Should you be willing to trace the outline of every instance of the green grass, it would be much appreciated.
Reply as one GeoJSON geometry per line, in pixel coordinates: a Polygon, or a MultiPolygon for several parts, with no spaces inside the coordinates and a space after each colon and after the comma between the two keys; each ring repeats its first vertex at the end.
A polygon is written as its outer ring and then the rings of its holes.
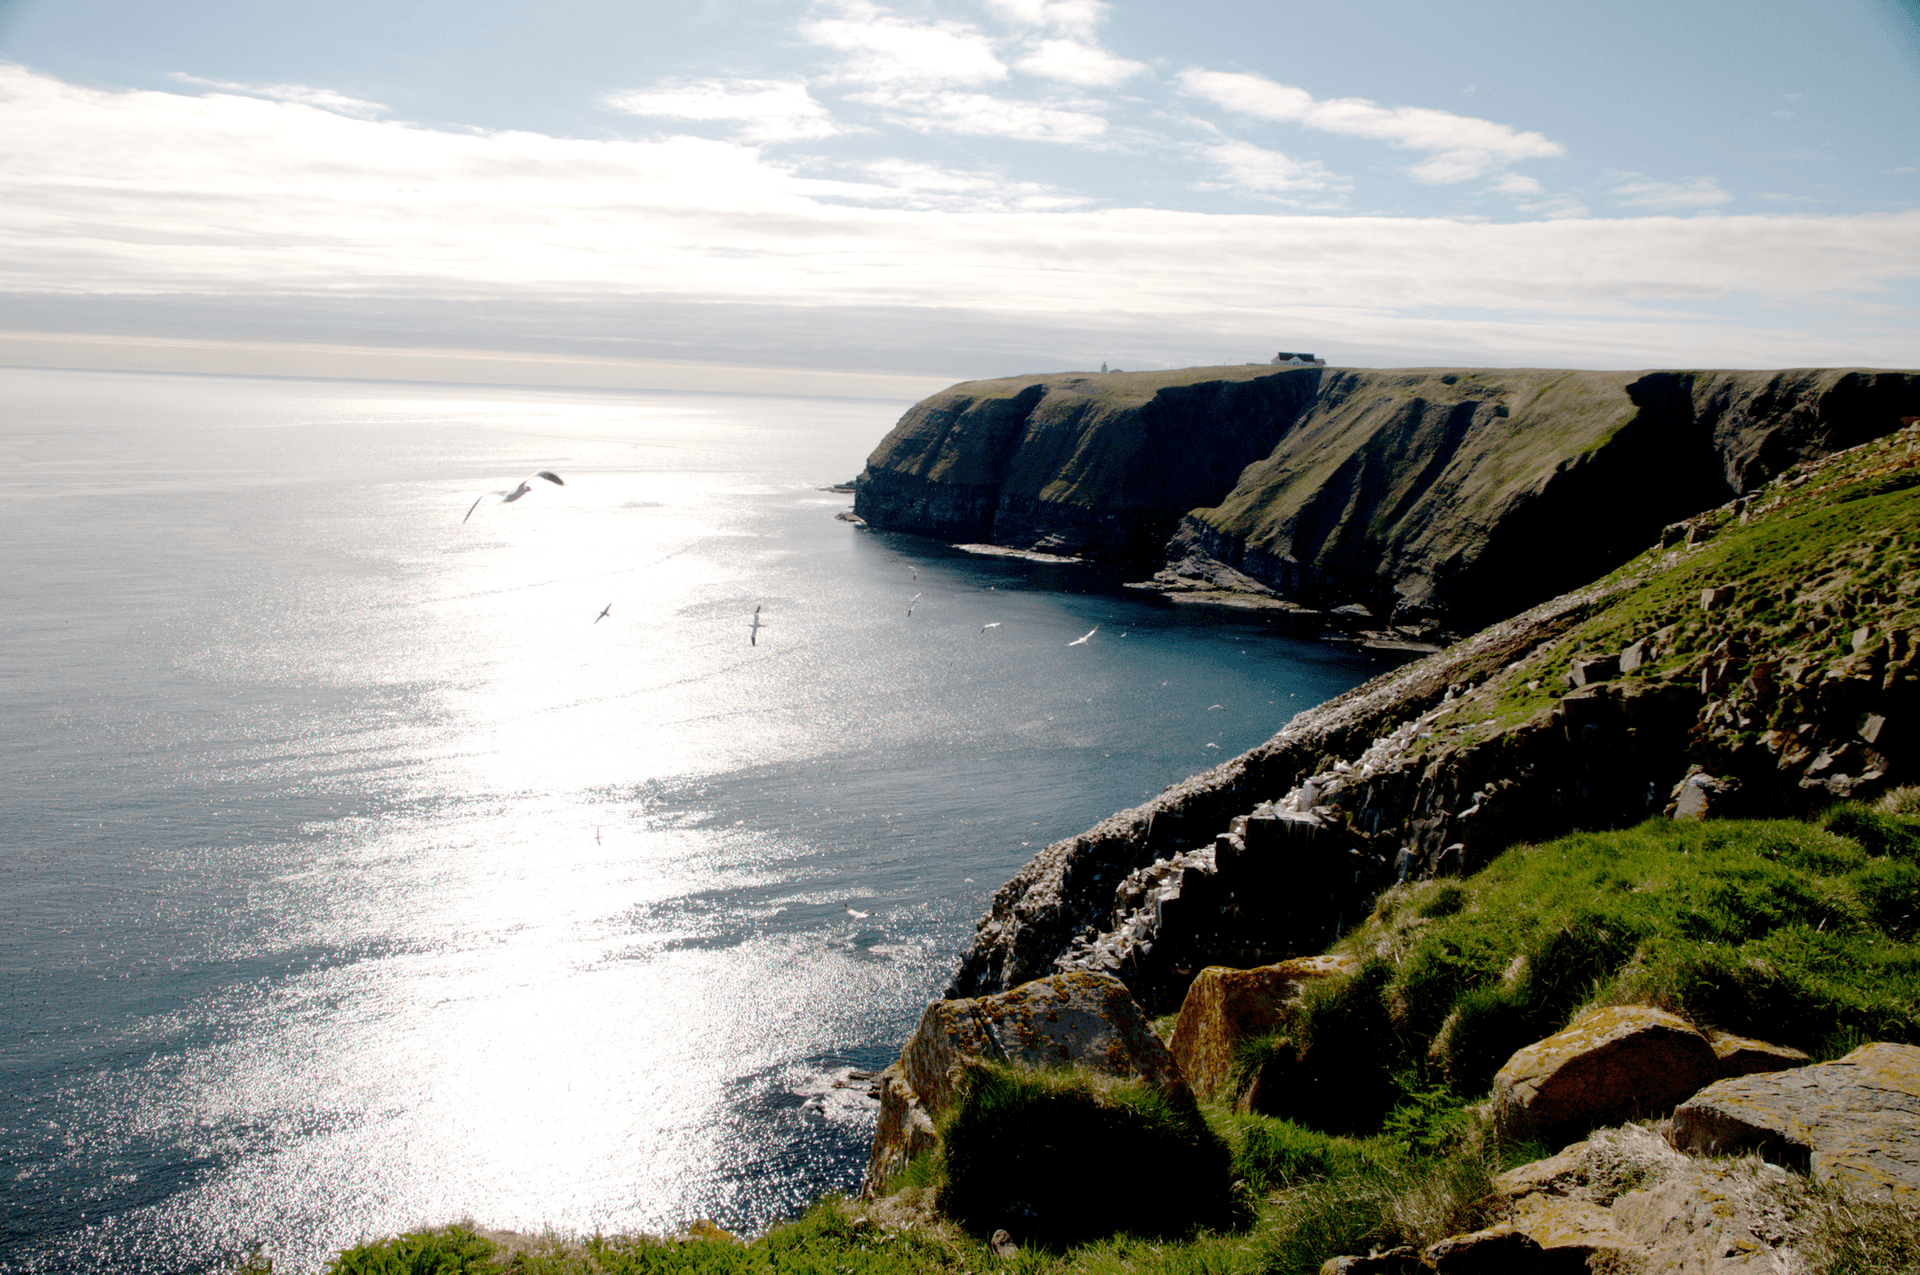
{"type": "Polygon", "coordinates": [[[1182,1235],[1204,1226],[1227,1226],[1232,1212],[1228,1151],[1184,1089],[1165,1094],[1139,1081],[1123,1081],[1080,1069],[1038,1070],[984,1064],[971,1067],[960,1101],[940,1121],[945,1167],[938,1198],[943,1213],[981,1237],[1003,1228],[1023,1240],[1062,1247],[1122,1231],[1149,1236],[1182,1235]]]}
{"type": "Polygon", "coordinates": [[[1493,1074],[1516,1049],[1561,1028],[1582,1009],[1600,1003],[1650,1003],[1675,1011],[1698,1024],[1805,1049],[1819,1058],[1835,1057],[1867,1039],[1920,1044],[1920,818],[1845,804],[1814,823],[1783,821],[1672,823],[1659,819],[1619,832],[1576,834],[1545,845],[1513,848],[1474,877],[1397,888],[1384,896],[1374,915],[1340,944],[1363,961],[1355,976],[1316,988],[1281,1033],[1252,1045],[1240,1061],[1243,1085],[1260,1076],[1266,1111],[1350,1134],[1392,1128],[1404,1143],[1444,1149],[1461,1105],[1485,1093],[1493,1074]]]}

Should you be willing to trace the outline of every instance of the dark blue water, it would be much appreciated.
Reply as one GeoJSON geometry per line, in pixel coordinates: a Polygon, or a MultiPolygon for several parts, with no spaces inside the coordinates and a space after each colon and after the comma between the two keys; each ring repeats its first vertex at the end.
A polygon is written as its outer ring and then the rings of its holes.
{"type": "Polygon", "coordinates": [[[1195,613],[1126,591],[1095,570],[978,557],[834,520],[849,499],[819,489],[852,476],[906,404],[715,395],[617,394],[0,370],[0,484],[7,524],[0,644],[0,1270],[198,1272],[258,1242],[283,1271],[311,1270],[356,1238],[466,1217],[494,1227],[575,1232],[673,1228],[701,1215],[749,1231],[858,1181],[874,1112],[845,1072],[883,1066],[947,978],[991,892],[1040,847],[1266,738],[1291,715],[1382,668],[1366,653],[1287,639],[1256,617],[1195,613]],[[564,476],[516,502],[469,503],[538,469],[564,476]]]}

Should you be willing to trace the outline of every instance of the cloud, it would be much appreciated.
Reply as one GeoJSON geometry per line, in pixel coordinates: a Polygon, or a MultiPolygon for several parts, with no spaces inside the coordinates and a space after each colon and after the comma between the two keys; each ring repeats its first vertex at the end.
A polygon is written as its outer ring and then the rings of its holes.
{"type": "Polygon", "coordinates": [[[853,167],[872,182],[847,197],[909,209],[933,209],[968,212],[1053,211],[1085,206],[1090,201],[1038,183],[1013,180],[1000,173],[956,170],[900,158],[861,162],[853,167]]]}
{"type": "Polygon", "coordinates": [[[382,104],[351,97],[332,90],[294,84],[278,84],[256,85],[205,78],[182,72],[171,72],[168,77],[176,81],[220,89],[244,95],[311,106],[355,118],[371,119],[387,112],[389,108],[382,104]]]}
{"type": "MultiPolygon", "coordinates": [[[[1682,182],[1663,182],[1642,178],[1614,187],[1611,192],[1616,202],[1624,206],[1667,211],[1692,210],[1714,207],[1732,200],[1733,196],[1719,186],[1717,180],[1711,177],[1698,177],[1682,182]]],[[[1625,174],[1629,177],[1639,177],[1639,174],[1625,174]]]]}
{"type": "Polygon", "coordinates": [[[808,41],[846,54],[839,71],[843,79],[867,84],[973,85],[1006,80],[1009,70],[995,53],[992,40],[972,27],[951,21],[915,22],[901,18],[865,0],[842,0],[836,7],[840,16],[809,21],[800,27],[800,33],[808,41]]]}
{"type": "Polygon", "coordinates": [[[1104,116],[1078,106],[1039,103],[957,91],[917,91],[886,87],[850,95],[848,100],[878,107],[890,122],[921,132],[942,132],[1064,144],[1085,144],[1099,140],[1109,128],[1104,116]]]}
{"type": "Polygon", "coordinates": [[[1043,40],[1035,51],[1016,63],[1018,69],[1034,75],[1088,88],[1115,86],[1150,69],[1145,63],[1119,57],[1097,46],[1069,38],[1043,40]]]}
{"type": "Polygon", "coordinates": [[[987,0],[988,9],[1010,25],[1028,28],[1057,31],[1088,40],[1106,16],[1108,5],[1100,0],[987,0]]]}
{"type": "Polygon", "coordinates": [[[1200,145],[1197,152],[1225,173],[1230,186],[1243,191],[1270,195],[1281,192],[1314,191],[1346,188],[1345,180],[1313,161],[1296,161],[1282,153],[1236,139],[1200,145]]]}
{"type": "Polygon", "coordinates": [[[824,106],[813,98],[804,83],[798,81],[743,79],[726,80],[711,79],[608,94],[600,100],[607,108],[637,116],[699,122],[716,122],[736,125],[740,136],[749,141],[783,141],[825,138],[844,132],[824,106]]]}
{"type": "MultiPolygon", "coordinates": [[[[1799,359],[1886,364],[1911,343],[1920,270],[1920,211],[1833,216],[1806,213],[1558,219],[1505,224],[1375,216],[1214,214],[1135,207],[1035,212],[1047,192],[1012,186],[1000,212],[993,207],[992,174],[947,174],[910,166],[849,171],[850,180],[819,179],[737,140],[565,138],[358,119],[309,105],[236,95],[101,91],[0,65],[0,290],[11,294],[287,298],[386,299],[507,314],[602,303],[710,314],[741,306],[784,307],[782,324],[809,312],[971,315],[982,332],[1004,323],[1028,332],[1123,327],[1166,334],[1297,332],[1300,344],[1407,349],[1406,341],[1505,342],[1496,361],[1565,358],[1624,366],[1726,363],[1729,350],[1807,349],[1811,315],[1835,328],[1864,301],[1892,307],[1799,359]]],[[[1324,178],[1251,146],[1209,157],[1279,187],[1324,178]]],[[[858,368],[861,351],[849,344],[818,356],[858,368]]]]}
{"type": "Polygon", "coordinates": [[[1408,171],[1419,181],[1440,184],[1470,180],[1520,160],[1563,156],[1566,148],[1536,132],[1518,132],[1503,124],[1432,109],[1409,107],[1386,108],[1362,98],[1316,99],[1303,89],[1278,83],[1261,75],[1191,69],[1178,76],[1181,89],[1242,116],[1291,123],[1322,131],[1382,140],[1398,147],[1431,152],[1408,171]]]}

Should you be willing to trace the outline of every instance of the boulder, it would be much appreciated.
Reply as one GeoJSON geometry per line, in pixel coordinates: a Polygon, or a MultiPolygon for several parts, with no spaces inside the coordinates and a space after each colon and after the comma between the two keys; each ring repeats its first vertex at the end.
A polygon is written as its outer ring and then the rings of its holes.
{"type": "Polygon", "coordinates": [[[1688,1271],[1709,1275],[1767,1275],[1796,1267],[1792,1251],[1781,1248],[1783,1214],[1791,1211],[1792,1180],[1778,1168],[1753,1161],[1698,1161],[1674,1151],[1655,1130],[1633,1125],[1599,1132],[1548,1159],[1508,1171],[1496,1178],[1496,1208],[1504,1212],[1503,1224],[1538,1249],[1537,1263],[1518,1270],[1688,1271]]]}
{"type": "Polygon", "coordinates": [[[1197,1095],[1211,1095],[1230,1079],[1236,1050],[1242,1043],[1281,1027],[1287,1008],[1309,983],[1351,971],[1357,964],[1351,957],[1324,955],[1286,961],[1249,970],[1213,965],[1200,971],[1186,994],[1172,1035],[1171,1052],[1184,1078],[1197,1095]]]}
{"type": "Polygon", "coordinates": [[[1621,661],[1619,656],[1609,655],[1593,658],[1573,660],[1567,679],[1571,687],[1578,688],[1612,680],[1621,675],[1621,661]]]}
{"type": "Polygon", "coordinates": [[[1813,1060],[1804,1051],[1709,1029],[1705,1034],[1719,1062],[1719,1074],[1722,1079],[1746,1075],[1779,1071],[1806,1065],[1813,1060]]]}
{"type": "Polygon", "coordinates": [[[1694,1153],[1720,1155],[1756,1151],[1773,1163],[1810,1172],[1820,1180],[1887,1193],[1907,1202],[1920,1201],[1920,1047],[1876,1042],[1855,1050],[1835,1062],[1721,1080],[1700,1091],[1674,1111],[1672,1137],[1675,1146],[1694,1153]]]}
{"type": "Polygon", "coordinates": [[[1449,1237],[1429,1246],[1422,1255],[1423,1264],[1443,1275],[1556,1275],[1562,1272],[1571,1275],[1588,1271],[1584,1253],[1574,1250],[1549,1255],[1536,1241],[1509,1223],[1503,1222],[1472,1233],[1449,1237]]]}
{"type": "Polygon", "coordinates": [[[882,1073],[881,1108],[862,1191],[871,1197],[916,1154],[937,1145],[935,1122],[953,1103],[968,1063],[977,1060],[1008,1062],[1037,1068],[1077,1064],[1117,1077],[1140,1079],[1167,1092],[1189,1092],[1179,1067],[1125,987],[1111,975],[1075,970],[1036,980],[997,995],[932,1002],[898,1062],[882,1073]]]}
{"type": "Polygon", "coordinates": [[[1563,1031],[1517,1051],[1494,1077],[1492,1096],[1494,1125],[1509,1136],[1557,1136],[1664,1111],[1718,1078],[1718,1061],[1705,1036],[1673,1014],[1646,1006],[1617,1006],[1588,1011],[1563,1031]]]}

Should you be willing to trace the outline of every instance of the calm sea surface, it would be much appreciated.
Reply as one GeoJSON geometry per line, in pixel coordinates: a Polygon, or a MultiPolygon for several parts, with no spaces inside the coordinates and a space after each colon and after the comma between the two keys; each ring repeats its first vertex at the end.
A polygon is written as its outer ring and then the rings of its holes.
{"type": "Polygon", "coordinates": [[[494,1227],[579,1232],[675,1228],[700,1215],[749,1232],[858,1181],[875,1110],[845,1072],[884,1066],[948,976],[990,894],[1036,850],[1272,734],[1288,717],[1385,667],[1364,653],[1282,638],[1257,619],[1197,614],[1124,592],[1093,570],[981,558],[834,520],[850,499],[819,488],[851,477],[907,404],[719,395],[606,393],[0,370],[0,1271],[204,1271],[258,1242],[283,1271],[309,1271],[355,1239],[466,1217],[494,1227]],[[544,467],[565,477],[512,504],[472,499],[544,467]]]}

